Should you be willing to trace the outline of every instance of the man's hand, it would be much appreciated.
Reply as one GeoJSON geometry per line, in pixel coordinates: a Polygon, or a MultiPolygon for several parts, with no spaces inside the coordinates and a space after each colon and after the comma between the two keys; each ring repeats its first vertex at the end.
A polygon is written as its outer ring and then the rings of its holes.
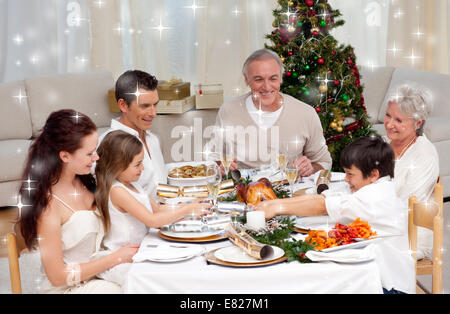
{"type": "Polygon", "coordinates": [[[306,156],[301,156],[303,157],[299,157],[296,162],[298,170],[299,176],[304,177],[306,177],[312,175],[315,171],[315,170],[312,163],[311,162],[306,156]]]}
{"type": "MultiPolygon", "coordinates": [[[[230,165],[229,170],[230,171],[234,170],[238,168],[237,162],[237,158],[235,157],[234,156],[233,160],[230,165]]],[[[220,167],[222,175],[223,177],[225,174],[225,170],[223,164],[220,162],[217,163],[221,166],[220,167]]]]}

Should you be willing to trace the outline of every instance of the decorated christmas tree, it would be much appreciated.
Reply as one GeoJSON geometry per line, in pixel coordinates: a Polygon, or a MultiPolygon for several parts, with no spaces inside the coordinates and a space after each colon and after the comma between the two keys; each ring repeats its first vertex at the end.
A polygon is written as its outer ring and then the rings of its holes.
{"type": "Polygon", "coordinates": [[[278,53],[284,63],[285,71],[281,91],[298,99],[314,107],[320,118],[329,150],[333,159],[333,171],[342,170],[339,165],[340,151],[356,139],[372,133],[363,96],[363,90],[353,48],[348,45],[339,44],[335,38],[329,34],[331,30],[344,24],[339,10],[333,10],[326,0],[278,0],[278,8],[272,12],[275,18],[273,25],[276,29],[266,36],[273,43],[265,47],[278,53]]]}

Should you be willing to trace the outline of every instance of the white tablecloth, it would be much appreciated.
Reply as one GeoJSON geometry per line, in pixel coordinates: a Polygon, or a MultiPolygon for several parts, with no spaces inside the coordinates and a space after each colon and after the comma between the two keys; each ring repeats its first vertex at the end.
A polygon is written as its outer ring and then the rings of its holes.
{"type": "MultiPolygon", "coordinates": [[[[287,294],[310,293],[344,293],[348,294],[375,293],[382,293],[382,289],[378,267],[374,261],[352,264],[342,264],[331,262],[304,264],[298,262],[282,263],[265,267],[249,268],[235,268],[216,265],[207,265],[206,260],[202,255],[186,261],[171,263],[163,263],[151,262],[133,263],[128,274],[124,288],[124,293],[203,294],[287,294]]],[[[157,230],[152,229],[140,245],[144,247],[149,244],[170,243],[157,236],[157,230]]],[[[186,244],[190,245],[203,245],[208,251],[220,247],[231,246],[231,241],[226,240],[207,244],[186,244]]]]}

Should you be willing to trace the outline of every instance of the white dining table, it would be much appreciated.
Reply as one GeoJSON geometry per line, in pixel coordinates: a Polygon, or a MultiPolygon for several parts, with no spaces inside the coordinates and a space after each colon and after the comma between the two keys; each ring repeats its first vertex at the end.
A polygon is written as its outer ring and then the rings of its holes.
{"type": "MultiPolygon", "coordinates": [[[[127,276],[124,288],[124,293],[135,294],[376,294],[383,293],[378,265],[373,261],[354,263],[320,262],[316,263],[284,262],[268,266],[247,268],[239,267],[231,267],[212,264],[208,264],[204,256],[197,256],[191,259],[177,262],[166,263],[146,261],[132,264],[127,276]]],[[[157,245],[163,243],[172,243],[161,238],[156,229],[151,229],[141,244],[141,250],[150,245],[157,245]]],[[[228,239],[216,242],[200,244],[183,243],[183,246],[202,246],[207,251],[233,245],[228,239]]]]}

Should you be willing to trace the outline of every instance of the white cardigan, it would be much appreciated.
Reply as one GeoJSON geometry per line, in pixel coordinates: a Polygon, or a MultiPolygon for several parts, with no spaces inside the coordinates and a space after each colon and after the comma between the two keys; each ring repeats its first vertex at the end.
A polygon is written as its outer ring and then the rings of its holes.
{"type": "MultiPolygon", "coordinates": [[[[399,198],[407,204],[409,197],[416,196],[419,202],[425,202],[429,200],[433,200],[433,191],[439,175],[439,158],[435,147],[424,135],[418,137],[416,141],[405,153],[400,159],[396,161],[394,176],[394,180],[396,184],[396,191],[399,198]]],[[[417,258],[432,257],[433,235],[432,231],[418,227],[418,241],[417,258]]]]}

